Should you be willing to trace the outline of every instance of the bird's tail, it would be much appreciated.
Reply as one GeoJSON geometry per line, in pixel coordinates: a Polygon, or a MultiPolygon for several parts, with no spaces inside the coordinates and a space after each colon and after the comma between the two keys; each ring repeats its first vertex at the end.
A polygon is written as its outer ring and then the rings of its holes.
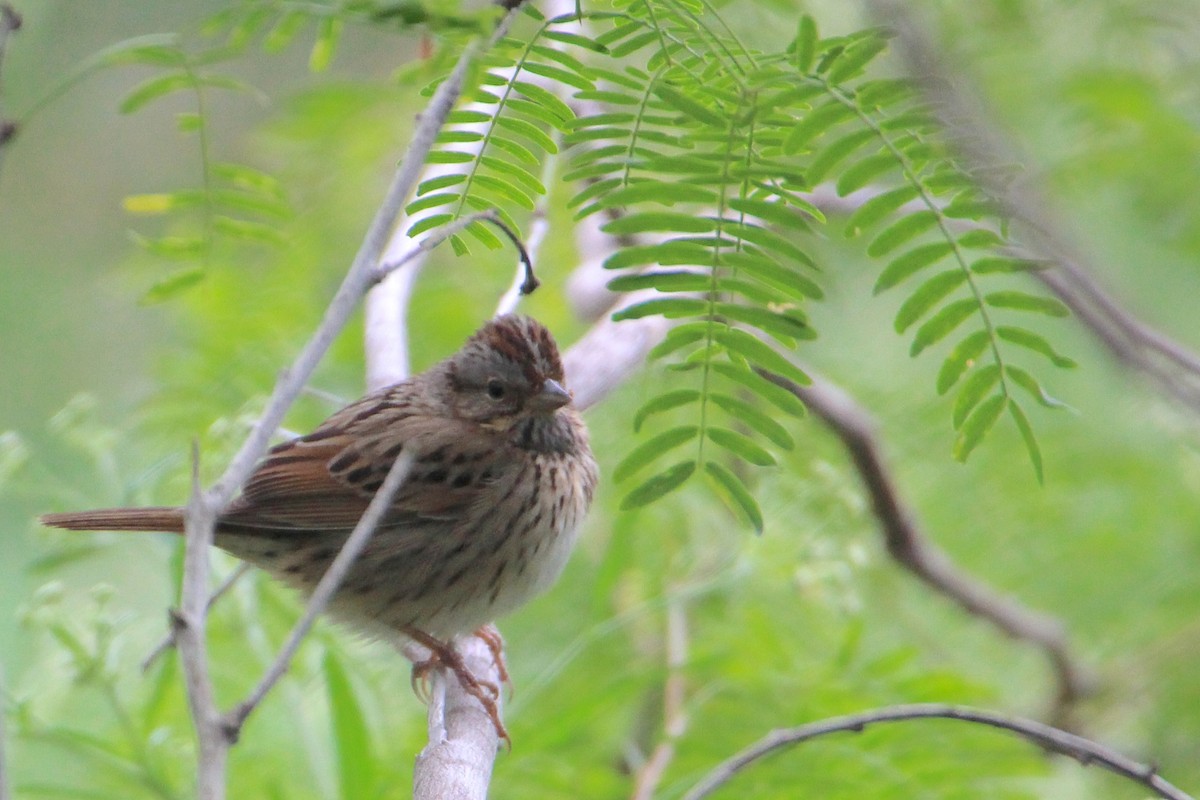
{"type": "Polygon", "coordinates": [[[183,532],[183,509],[178,507],[146,507],[134,508],[101,509],[77,512],[45,514],[40,518],[43,525],[73,530],[102,531],[140,531],[183,532]]]}

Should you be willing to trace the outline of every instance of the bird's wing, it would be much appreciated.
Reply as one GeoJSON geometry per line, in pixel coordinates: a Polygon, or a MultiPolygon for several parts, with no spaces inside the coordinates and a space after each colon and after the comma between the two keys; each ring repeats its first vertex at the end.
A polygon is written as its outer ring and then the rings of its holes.
{"type": "Polygon", "coordinates": [[[355,526],[402,450],[416,459],[382,524],[390,526],[457,518],[474,502],[485,484],[495,478],[493,460],[487,457],[497,444],[474,423],[433,414],[422,403],[380,402],[380,397],[369,397],[338,412],[312,433],[273,448],[246,485],[242,495],[222,518],[222,524],[230,528],[261,528],[303,530],[349,530],[355,526]]]}

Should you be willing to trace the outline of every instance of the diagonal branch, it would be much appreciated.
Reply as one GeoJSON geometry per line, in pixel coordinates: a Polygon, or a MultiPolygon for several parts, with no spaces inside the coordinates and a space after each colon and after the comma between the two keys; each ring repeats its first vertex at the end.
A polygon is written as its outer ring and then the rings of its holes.
{"type": "Polygon", "coordinates": [[[383,483],[372,499],[356,526],[310,596],[303,615],[293,628],[285,644],[254,690],[246,699],[227,714],[224,720],[227,735],[235,742],[246,719],[285,672],[304,638],[311,628],[319,614],[323,612],[389,509],[396,494],[409,475],[414,459],[410,452],[404,451],[397,457],[383,483]]]}
{"type": "Polygon", "coordinates": [[[918,704],[883,708],[857,714],[833,718],[789,729],[776,730],[712,770],[684,796],[684,800],[702,800],[750,765],[781,749],[835,733],[848,732],[860,733],[869,725],[925,719],[945,719],[986,726],[1009,732],[1046,750],[1074,759],[1084,766],[1098,766],[1132,781],[1168,800],[1194,800],[1190,796],[1161,777],[1154,766],[1139,763],[1099,743],[1039,722],[964,707],[934,704],[918,704]]]}
{"type": "Polygon", "coordinates": [[[881,527],[888,552],[898,563],[936,591],[947,596],[969,613],[987,620],[1009,636],[1033,643],[1045,651],[1056,677],[1057,689],[1051,716],[1057,725],[1068,726],[1071,709],[1077,701],[1089,693],[1091,681],[1069,652],[1066,634],[1060,621],[1053,617],[1027,608],[1012,598],[1001,595],[961,569],[925,535],[911,510],[905,504],[880,451],[873,419],[848,393],[814,374],[812,386],[804,387],[773,373],[760,370],[762,376],[794,394],[836,434],[848,451],[871,499],[873,511],[881,527]]]}

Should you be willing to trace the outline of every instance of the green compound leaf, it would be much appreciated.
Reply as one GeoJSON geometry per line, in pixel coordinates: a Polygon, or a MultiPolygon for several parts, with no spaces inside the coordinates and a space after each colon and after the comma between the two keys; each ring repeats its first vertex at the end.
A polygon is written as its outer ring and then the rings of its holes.
{"type": "Polygon", "coordinates": [[[705,465],[705,471],[718,485],[725,492],[730,503],[743,514],[748,522],[754,527],[756,534],[762,534],[764,525],[762,512],[754,497],[737,475],[720,463],[708,460],[705,465]]]}
{"type": "Polygon", "coordinates": [[[642,443],[621,461],[613,473],[613,480],[618,483],[629,477],[667,452],[695,438],[699,432],[699,426],[693,425],[673,428],[663,432],[642,443]]]}
{"type": "Polygon", "coordinates": [[[628,510],[648,504],[662,497],[681,486],[694,472],[697,464],[694,459],[678,463],[645,481],[625,496],[621,503],[620,510],[628,510]]]}

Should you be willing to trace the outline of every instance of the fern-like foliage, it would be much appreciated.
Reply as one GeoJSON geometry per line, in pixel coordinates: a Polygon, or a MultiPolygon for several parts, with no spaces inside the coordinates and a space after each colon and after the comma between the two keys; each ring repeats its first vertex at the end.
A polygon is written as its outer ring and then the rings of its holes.
{"type": "MultiPolygon", "coordinates": [[[[617,312],[616,320],[658,315],[680,321],[652,354],[680,374],[670,389],[648,401],[635,416],[635,429],[652,420],[674,419],[634,449],[614,471],[615,481],[641,477],[625,497],[625,507],[645,505],[703,473],[737,511],[759,529],[763,518],[737,464],[773,465],[772,448],[791,449],[794,438],[777,415],[803,416],[803,405],[778,381],[808,382],[788,352],[814,335],[804,307],[822,296],[817,265],[802,244],[824,217],[804,194],[817,183],[832,182],[842,195],[868,188],[873,193],[846,222],[849,237],[869,237],[867,253],[885,263],[875,291],[912,286],[896,317],[897,332],[912,333],[912,355],[958,337],[943,360],[936,391],[953,394],[954,456],[964,460],[1003,414],[1012,418],[1040,481],[1043,461],[1018,389],[1045,406],[1058,406],[1031,372],[1013,363],[1008,350],[1034,352],[1060,368],[1074,365],[1042,336],[1019,322],[1024,314],[1064,315],[1058,301],[1027,291],[1018,275],[1039,266],[1004,256],[1003,219],[939,144],[935,123],[906,81],[864,77],[872,62],[887,46],[884,32],[873,29],[821,40],[811,17],[802,18],[795,40],[781,53],[755,52],[739,42],[706,3],[620,0],[599,9],[549,20],[527,8],[535,27],[493,56],[470,105],[457,111],[431,160],[443,170],[423,184],[411,206],[416,234],[483,208],[495,209],[511,223],[546,191],[537,170],[562,144],[569,149],[561,178],[577,188],[569,202],[579,218],[604,213],[604,230],[629,242],[605,264],[620,273],[609,285],[616,290],[656,293],[617,312]]],[[[489,247],[499,244],[482,226],[470,232],[489,247]]]]}

